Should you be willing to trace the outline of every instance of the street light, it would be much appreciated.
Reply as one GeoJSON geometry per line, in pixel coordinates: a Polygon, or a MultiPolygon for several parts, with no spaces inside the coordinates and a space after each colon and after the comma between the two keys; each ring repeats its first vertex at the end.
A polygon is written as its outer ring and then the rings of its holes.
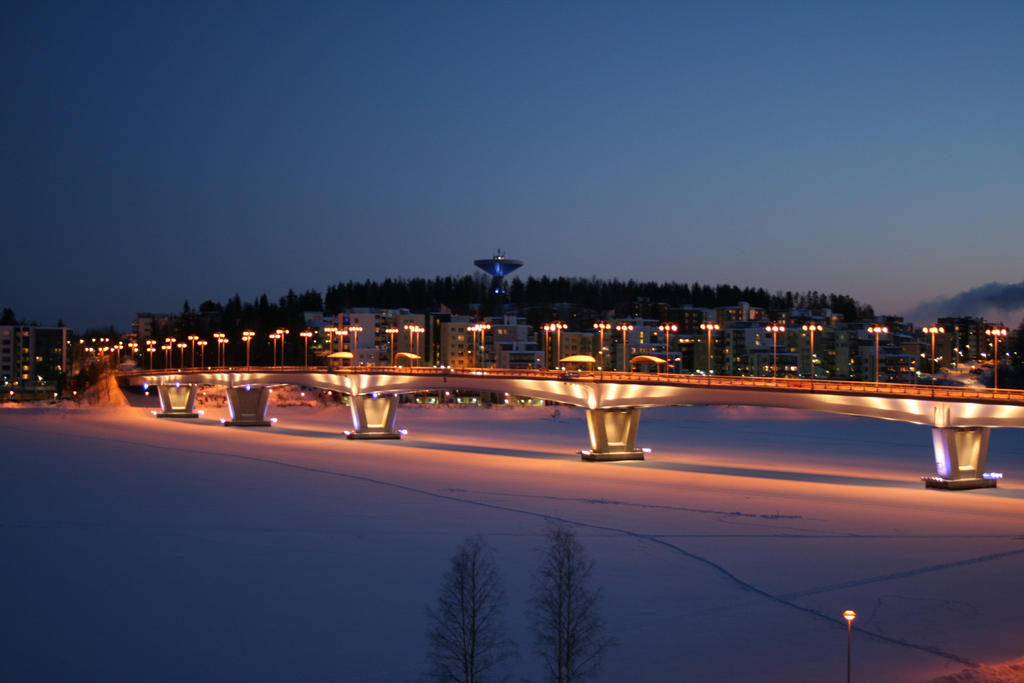
{"type": "Polygon", "coordinates": [[[823,328],[822,324],[810,323],[802,324],[802,330],[809,333],[810,337],[810,357],[811,377],[812,381],[815,377],[814,354],[814,338],[815,332],[821,332],[823,328]]]}
{"type": "Polygon", "coordinates": [[[191,343],[190,356],[190,365],[195,368],[194,360],[194,356],[195,342],[199,339],[198,335],[192,334],[187,336],[188,341],[191,343]]]}
{"type": "Polygon", "coordinates": [[[277,359],[277,340],[282,338],[282,335],[278,332],[268,333],[268,337],[272,342],[272,361],[271,366],[275,366],[277,359]]]}
{"type": "Polygon", "coordinates": [[[944,333],[945,331],[942,326],[926,326],[921,330],[925,333],[931,335],[931,368],[932,382],[934,385],[935,377],[934,379],[935,371],[935,335],[944,333]]]}
{"type": "Polygon", "coordinates": [[[881,334],[888,333],[888,328],[885,326],[872,325],[867,328],[867,332],[875,335],[875,383],[878,384],[879,380],[879,338],[881,334]]]}
{"type": "Polygon", "coordinates": [[[544,331],[545,335],[544,351],[545,355],[545,369],[551,369],[551,364],[550,360],[551,356],[550,349],[549,335],[553,330],[553,324],[548,324],[542,325],[541,329],[544,331]]]}
{"type": "Polygon", "coordinates": [[[324,328],[324,332],[328,333],[328,354],[333,353],[333,335],[339,332],[338,328],[333,326],[329,326],[324,328]]]}
{"type": "Polygon", "coordinates": [[[562,358],[561,349],[561,334],[563,330],[567,329],[568,325],[563,322],[554,322],[549,325],[556,334],[556,348],[555,361],[557,362],[562,358]]]}
{"type": "Polygon", "coordinates": [[[221,332],[216,332],[212,334],[217,344],[217,358],[218,366],[226,366],[226,361],[225,346],[228,340],[225,334],[221,332]]]}
{"type": "Polygon", "coordinates": [[[389,351],[390,353],[390,365],[394,367],[395,361],[395,336],[399,331],[399,329],[395,327],[390,327],[385,329],[385,333],[387,333],[390,337],[389,351]]]}
{"type": "Polygon", "coordinates": [[[205,347],[210,343],[206,340],[199,340],[195,343],[200,347],[201,353],[201,361],[200,365],[205,368],[205,347]]]}
{"type": "Polygon", "coordinates": [[[308,346],[309,338],[313,336],[313,332],[306,330],[307,331],[300,332],[299,336],[303,337],[304,341],[304,367],[308,367],[308,346]]]}
{"type": "Polygon", "coordinates": [[[285,363],[285,347],[284,349],[285,336],[290,333],[290,330],[282,328],[274,330],[278,334],[281,341],[281,367],[284,367],[285,363]]]}
{"type": "Polygon", "coordinates": [[[353,365],[358,365],[358,333],[363,331],[363,327],[358,325],[350,325],[346,330],[352,335],[351,349],[353,356],[353,365]]]}
{"type": "Polygon", "coordinates": [[[150,357],[149,360],[150,370],[153,370],[153,354],[154,354],[157,342],[152,339],[147,339],[145,343],[150,357]]]}
{"type": "Polygon", "coordinates": [[[770,324],[765,329],[766,332],[771,332],[773,336],[773,379],[777,379],[777,335],[781,332],[785,332],[786,329],[784,325],[774,324],[770,324]]]}
{"type": "Polygon", "coordinates": [[[998,367],[999,363],[998,344],[1000,337],[1006,337],[1008,334],[1008,330],[1003,327],[993,327],[985,330],[985,334],[992,337],[994,344],[994,355],[993,359],[994,381],[993,389],[998,389],[998,367]]]}
{"type": "Polygon", "coordinates": [[[177,342],[177,339],[173,337],[166,337],[164,341],[165,347],[165,368],[169,368],[171,363],[170,355],[170,351],[173,347],[174,343],[177,342]]]}
{"type": "Polygon", "coordinates": [[[180,367],[185,368],[183,358],[185,348],[188,348],[189,344],[185,342],[177,342],[177,346],[180,352],[180,367]]]}
{"type": "Polygon", "coordinates": [[[629,370],[627,355],[628,351],[627,332],[634,331],[634,326],[631,324],[621,324],[616,326],[616,330],[622,332],[623,344],[623,370],[624,372],[629,370]]]}
{"type": "Polygon", "coordinates": [[[611,323],[605,322],[594,322],[593,327],[599,331],[599,353],[600,365],[599,369],[603,369],[604,357],[604,345],[603,341],[604,333],[612,328],[611,323]]]}
{"type": "MultiPolygon", "coordinates": [[[[471,356],[471,360],[474,365],[477,364],[478,347],[476,341],[476,333],[480,332],[480,347],[484,346],[485,336],[485,331],[491,329],[493,325],[486,323],[477,323],[467,327],[467,331],[471,332],[471,341],[472,347],[471,356]]],[[[480,363],[477,367],[483,367],[485,354],[481,353],[482,357],[480,363]]]]}
{"type": "Polygon", "coordinates": [[[407,324],[403,326],[409,333],[410,338],[409,341],[410,350],[414,355],[418,355],[419,347],[419,337],[413,335],[418,335],[426,329],[416,324],[407,324]]]}
{"type": "Polygon", "coordinates": [[[678,326],[675,324],[668,324],[667,323],[659,325],[658,330],[664,332],[665,336],[666,360],[667,362],[671,362],[670,341],[671,333],[678,331],[678,326]]]}
{"type": "Polygon", "coordinates": [[[844,619],[847,621],[848,627],[848,650],[847,673],[847,683],[850,683],[851,679],[851,669],[852,651],[851,647],[852,639],[852,624],[856,616],[856,612],[853,610],[846,610],[843,614],[844,619]]]}
{"type": "Polygon", "coordinates": [[[245,343],[246,347],[246,367],[250,367],[250,342],[253,336],[255,336],[255,332],[250,330],[242,331],[242,338],[245,343]]]}
{"type": "Polygon", "coordinates": [[[712,332],[720,330],[720,326],[718,323],[702,322],[700,325],[700,329],[707,331],[707,373],[710,383],[710,377],[712,370],[712,355],[711,350],[712,332]]]}
{"type": "Polygon", "coordinates": [[[480,333],[480,367],[486,367],[487,363],[486,344],[486,332],[492,329],[492,324],[488,323],[479,323],[477,327],[480,333]]]}

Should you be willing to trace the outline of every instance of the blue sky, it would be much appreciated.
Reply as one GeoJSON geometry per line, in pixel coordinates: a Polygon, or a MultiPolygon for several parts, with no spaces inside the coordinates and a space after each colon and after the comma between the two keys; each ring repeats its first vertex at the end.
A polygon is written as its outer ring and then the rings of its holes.
{"type": "Polygon", "coordinates": [[[0,304],[41,323],[128,325],[137,310],[177,311],[183,302],[282,294],[353,279],[464,274],[499,247],[527,263],[520,275],[570,275],[706,282],[848,293],[884,312],[896,313],[988,283],[1023,281],[1024,228],[1024,2],[699,3],[670,2],[62,3],[27,2],[8,5],[0,31],[5,68],[0,78],[5,153],[0,160],[0,210],[10,257],[4,259],[0,304]]]}

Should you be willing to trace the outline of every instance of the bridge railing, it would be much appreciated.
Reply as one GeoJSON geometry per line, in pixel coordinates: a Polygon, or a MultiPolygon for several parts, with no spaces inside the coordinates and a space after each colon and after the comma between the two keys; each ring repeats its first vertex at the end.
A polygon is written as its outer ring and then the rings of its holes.
{"type": "Polygon", "coordinates": [[[920,385],[823,379],[688,375],[614,371],[580,370],[576,371],[532,369],[488,368],[466,368],[456,369],[427,366],[415,367],[373,365],[352,367],[302,366],[242,366],[123,371],[122,376],[143,376],[200,373],[247,373],[306,374],[317,372],[327,372],[339,374],[383,374],[413,376],[512,379],[530,379],[569,382],[601,382],[680,386],[698,388],[757,389],[822,393],[857,394],[896,397],[912,397],[954,400],[979,400],[989,402],[1024,403],[1024,390],[986,389],[937,385],[920,385]]]}

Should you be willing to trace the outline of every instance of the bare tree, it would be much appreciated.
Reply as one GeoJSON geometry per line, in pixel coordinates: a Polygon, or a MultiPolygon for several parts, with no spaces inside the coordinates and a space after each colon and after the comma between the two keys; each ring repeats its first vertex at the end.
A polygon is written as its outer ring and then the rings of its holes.
{"type": "Polygon", "coordinates": [[[548,680],[558,683],[580,683],[599,673],[605,651],[616,643],[615,639],[604,635],[604,626],[600,618],[598,608],[600,593],[590,586],[594,561],[588,558],[573,531],[561,524],[551,524],[547,530],[547,544],[543,551],[542,561],[535,577],[535,590],[532,607],[535,630],[535,651],[543,660],[548,680]]]}
{"type": "Polygon", "coordinates": [[[428,609],[430,650],[428,656],[430,677],[438,682],[479,683],[508,680],[501,667],[516,654],[515,644],[504,635],[502,616],[504,592],[491,549],[478,534],[465,540],[452,558],[450,570],[445,574],[436,610],[428,609]]]}

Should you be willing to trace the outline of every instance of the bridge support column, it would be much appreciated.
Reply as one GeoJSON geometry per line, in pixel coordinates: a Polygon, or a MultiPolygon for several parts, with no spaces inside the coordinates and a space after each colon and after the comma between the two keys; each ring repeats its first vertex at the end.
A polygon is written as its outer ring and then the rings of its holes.
{"type": "Polygon", "coordinates": [[[613,409],[590,409],[586,411],[587,424],[590,437],[591,449],[580,451],[581,459],[595,461],[643,460],[645,451],[635,446],[640,413],[640,408],[617,408],[613,409]]]}
{"type": "Polygon", "coordinates": [[[937,476],[921,477],[927,487],[949,489],[964,489],[996,487],[999,476],[984,472],[986,462],[990,429],[982,427],[970,428],[942,427],[933,427],[932,433],[937,472],[937,476]]]}
{"type": "Polygon", "coordinates": [[[398,395],[381,396],[374,394],[372,395],[350,395],[350,402],[354,431],[345,432],[348,439],[400,439],[403,433],[395,429],[398,401],[398,395]]]}
{"type": "Polygon", "coordinates": [[[224,425],[237,426],[268,426],[272,423],[266,419],[267,408],[270,391],[268,387],[246,385],[242,387],[227,387],[226,391],[229,411],[231,416],[230,420],[222,421],[224,425]]]}
{"type": "Polygon", "coordinates": [[[156,387],[162,411],[154,414],[159,418],[196,418],[200,415],[194,409],[197,393],[197,385],[176,383],[172,385],[160,385],[156,387]]]}

